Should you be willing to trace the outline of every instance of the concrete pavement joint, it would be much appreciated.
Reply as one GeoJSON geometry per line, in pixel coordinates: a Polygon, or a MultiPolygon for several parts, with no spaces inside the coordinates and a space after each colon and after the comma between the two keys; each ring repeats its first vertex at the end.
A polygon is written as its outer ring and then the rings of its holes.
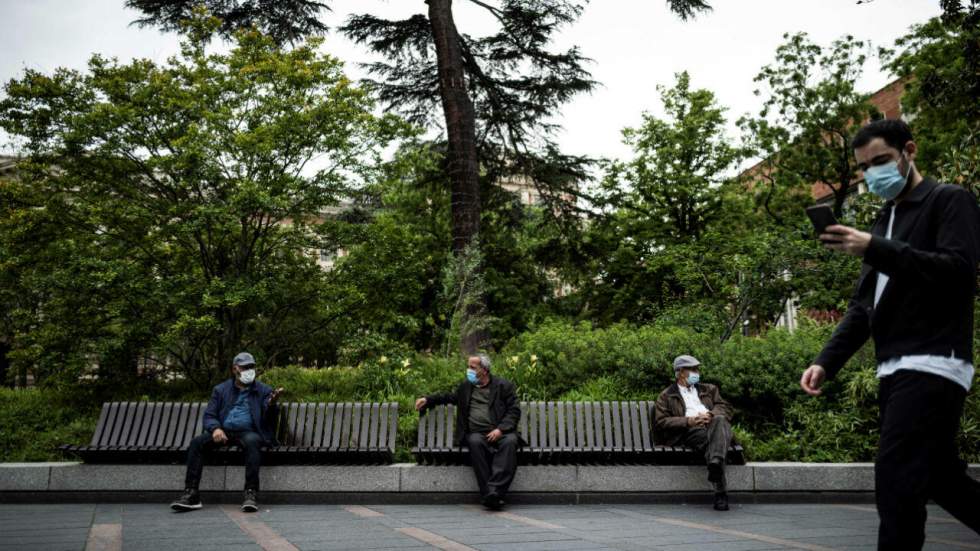
{"type": "Polygon", "coordinates": [[[476,549],[454,541],[432,532],[416,527],[406,527],[395,529],[398,532],[443,550],[446,551],[477,551],[476,549]]]}
{"type": "Polygon", "coordinates": [[[504,518],[525,524],[530,526],[553,530],[562,530],[564,527],[528,517],[516,514],[511,512],[504,511],[491,513],[492,516],[504,518]]]}
{"type": "Polygon", "coordinates": [[[385,516],[384,514],[374,510],[367,507],[356,505],[349,505],[342,508],[347,511],[360,517],[366,518],[370,518],[381,517],[385,516]]]}
{"type": "Polygon", "coordinates": [[[250,537],[265,551],[299,551],[299,549],[254,515],[244,513],[233,506],[225,505],[220,508],[244,533],[250,537]]]}
{"type": "MultiPolygon", "coordinates": [[[[960,522],[953,518],[937,515],[929,515],[928,520],[938,523],[950,523],[957,524],[960,522]]],[[[877,509],[873,507],[866,507],[851,505],[846,505],[842,504],[840,505],[836,505],[836,507],[860,511],[869,512],[877,514],[877,509]]]]}
{"type": "MultiPolygon", "coordinates": [[[[927,536],[926,541],[967,549],[980,549],[980,545],[956,540],[951,540],[927,536]]],[[[959,521],[953,518],[935,515],[930,515],[927,520],[938,523],[959,524],[959,521]]],[[[877,509],[870,507],[866,507],[847,505],[837,505],[837,507],[854,510],[877,513],[877,509]]]]}
{"type": "Polygon", "coordinates": [[[667,517],[661,517],[617,509],[610,510],[630,517],[647,519],[666,524],[683,527],[708,531],[776,545],[809,551],[834,551],[833,548],[763,535],[720,527],[708,524],[691,522],[667,517]]]}
{"type": "Polygon", "coordinates": [[[85,551],[122,551],[122,524],[93,524],[90,529],[85,548],[85,551]]]}
{"type": "Polygon", "coordinates": [[[506,511],[498,512],[490,512],[477,505],[467,505],[463,508],[475,511],[482,512],[491,516],[503,518],[530,526],[549,530],[603,546],[621,549],[625,551],[638,551],[648,549],[631,543],[616,539],[599,537],[586,531],[555,524],[506,511]]]}
{"type": "Polygon", "coordinates": [[[956,540],[950,540],[942,538],[927,537],[925,541],[938,543],[955,547],[959,547],[965,549],[980,549],[980,545],[975,544],[967,542],[956,540]]]}

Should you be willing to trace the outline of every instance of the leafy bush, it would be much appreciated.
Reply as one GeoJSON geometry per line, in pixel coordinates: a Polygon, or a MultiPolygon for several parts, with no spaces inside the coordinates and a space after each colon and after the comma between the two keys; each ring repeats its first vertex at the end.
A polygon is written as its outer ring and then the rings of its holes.
{"type": "Polygon", "coordinates": [[[62,457],[56,451],[57,446],[63,444],[84,444],[89,442],[98,414],[99,405],[81,406],[58,391],[41,389],[27,389],[15,390],[0,387],[0,461],[11,462],[54,460],[62,457]]]}
{"type": "MultiPolygon", "coordinates": [[[[877,384],[872,346],[861,350],[818,399],[804,395],[797,384],[802,371],[812,360],[830,334],[831,326],[808,324],[791,333],[775,329],[760,337],[734,337],[722,343],[691,328],[616,325],[606,328],[592,328],[589,324],[551,321],[514,339],[494,357],[494,372],[515,382],[521,400],[652,400],[673,381],[672,360],[677,354],[691,354],[702,360],[704,381],[719,385],[723,395],[736,407],[734,432],[752,461],[872,461],[877,445],[877,384]]],[[[260,374],[261,381],[286,388],[283,400],[308,402],[395,401],[399,403],[399,430],[395,460],[409,461],[418,422],[413,403],[418,396],[453,391],[463,378],[464,360],[416,353],[397,347],[380,347],[354,365],[314,369],[291,366],[272,369],[260,374]]],[[[167,386],[123,389],[107,396],[107,387],[74,387],[70,391],[50,389],[20,391],[2,390],[0,406],[0,461],[44,460],[57,458],[56,444],[87,441],[94,426],[100,401],[110,399],[205,400],[208,392],[191,390],[185,382],[167,386]]],[[[964,460],[980,461],[980,392],[973,391],[967,399],[959,441],[964,460]]]]}

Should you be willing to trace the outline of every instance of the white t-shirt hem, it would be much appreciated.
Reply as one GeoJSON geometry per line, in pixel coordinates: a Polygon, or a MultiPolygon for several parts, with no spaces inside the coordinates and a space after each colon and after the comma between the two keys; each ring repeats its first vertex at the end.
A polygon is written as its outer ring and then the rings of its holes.
{"type": "Polygon", "coordinates": [[[947,379],[961,386],[969,393],[975,372],[974,365],[959,358],[930,355],[915,355],[911,356],[905,356],[882,363],[877,368],[876,377],[880,379],[891,375],[900,370],[907,370],[933,374],[947,379]]]}

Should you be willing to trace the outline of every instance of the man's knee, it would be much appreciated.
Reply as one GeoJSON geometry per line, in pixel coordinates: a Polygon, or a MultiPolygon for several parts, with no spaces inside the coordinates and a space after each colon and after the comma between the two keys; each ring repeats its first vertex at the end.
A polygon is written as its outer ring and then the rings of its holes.
{"type": "Polygon", "coordinates": [[[258,433],[251,432],[244,433],[238,438],[243,448],[251,450],[260,450],[263,441],[262,438],[258,433]]]}
{"type": "Polygon", "coordinates": [[[704,427],[690,428],[681,443],[692,448],[700,448],[706,445],[709,439],[708,436],[708,430],[704,427]]]}
{"type": "Polygon", "coordinates": [[[497,446],[502,449],[507,449],[516,448],[518,443],[518,439],[516,433],[505,433],[497,442],[497,446]]]}
{"type": "Polygon", "coordinates": [[[189,444],[189,448],[194,448],[199,449],[204,447],[208,444],[213,441],[213,436],[209,433],[205,432],[193,438],[189,444]]]}
{"type": "Polygon", "coordinates": [[[486,436],[478,432],[468,433],[466,440],[469,448],[472,450],[486,447],[486,436]]]}
{"type": "Polygon", "coordinates": [[[730,422],[726,416],[720,415],[716,415],[711,418],[710,426],[722,426],[720,427],[730,426],[730,422]]]}

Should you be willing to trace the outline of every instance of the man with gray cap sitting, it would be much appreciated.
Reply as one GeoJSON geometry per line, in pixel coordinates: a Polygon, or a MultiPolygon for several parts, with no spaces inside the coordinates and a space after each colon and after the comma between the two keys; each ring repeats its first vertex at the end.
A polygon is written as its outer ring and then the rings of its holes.
{"type": "Polygon", "coordinates": [[[676,382],[662,392],[656,401],[654,439],[657,444],[674,446],[684,445],[704,454],[708,469],[708,480],[713,483],[715,490],[714,508],[720,511],[729,510],[724,470],[726,455],[732,439],[731,421],[734,409],[721,396],[717,386],[700,382],[701,363],[691,355],[682,355],[675,358],[673,365],[676,382]]]}
{"type": "Polygon", "coordinates": [[[202,508],[198,487],[202,473],[204,453],[219,447],[237,444],[245,454],[245,493],[241,511],[246,512],[257,512],[257,493],[259,489],[259,470],[261,462],[261,447],[275,445],[274,425],[278,414],[277,400],[284,388],[273,389],[269,386],[257,381],[254,356],[247,352],[241,352],[234,358],[229,379],[215,386],[203,417],[203,428],[205,432],[192,440],[187,451],[187,465],[184,494],[170,505],[175,511],[188,511],[202,508]]]}

